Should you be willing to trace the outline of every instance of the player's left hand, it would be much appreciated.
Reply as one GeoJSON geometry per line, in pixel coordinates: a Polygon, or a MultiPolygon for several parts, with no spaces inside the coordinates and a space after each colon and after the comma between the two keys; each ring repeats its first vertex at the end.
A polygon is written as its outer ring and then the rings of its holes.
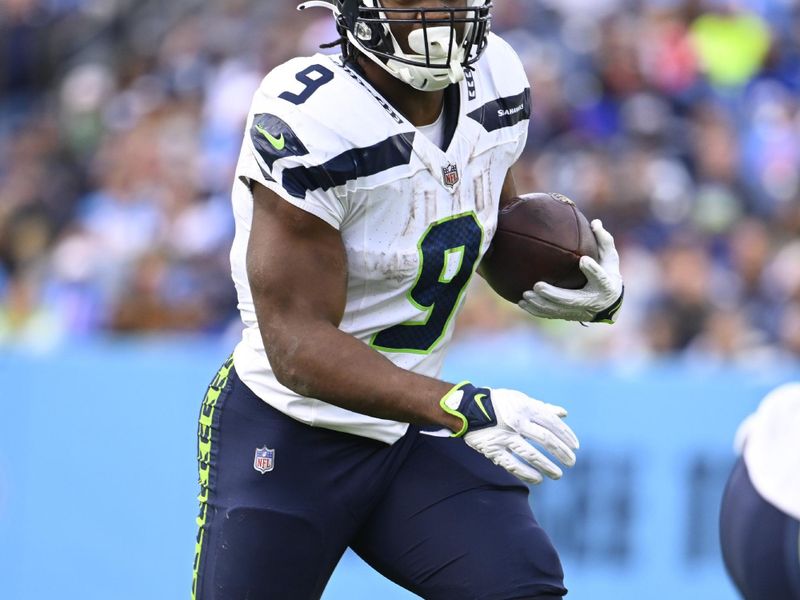
{"type": "Polygon", "coordinates": [[[563,420],[568,412],[562,407],[542,402],[516,390],[479,388],[467,382],[462,382],[441,399],[440,404],[445,412],[459,417],[463,424],[460,431],[453,433],[451,437],[463,437],[466,444],[523,481],[535,484],[541,483],[544,476],[558,480],[562,475],[562,469],[547,457],[545,451],[569,468],[575,464],[575,451],[580,445],[574,433],[563,420]]]}
{"type": "Polygon", "coordinates": [[[580,257],[579,267],[586,277],[587,283],[583,288],[576,290],[560,288],[544,282],[537,282],[531,291],[525,292],[519,306],[536,317],[573,321],[613,323],[623,302],[624,288],[619,268],[619,257],[612,235],[604,229],[600,220],[595,219],[590,223],[598,244],[599,263],[589,256],[580,257]]]}

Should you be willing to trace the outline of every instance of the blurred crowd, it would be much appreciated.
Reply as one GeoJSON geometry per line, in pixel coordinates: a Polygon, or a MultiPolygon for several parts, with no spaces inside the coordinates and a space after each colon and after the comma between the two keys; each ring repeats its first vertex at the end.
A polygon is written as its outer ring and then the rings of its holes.
{"type": "MultiPolygon", "coordinates": [[[[461,331],[527,326],[532,338],[583,353],[623,357],[701,356],[725,362],[759,364],[800,360],[800,0],[496,0],[493,27],[520,52],[533,87],[534,113],[527,150],[515,172],[518,190],[558,191],[572,197],[590,218],[599,217],[616,238],[626,282],[626,306],[616,327],[595,326],[576,336],[572,325],[533,321],[477,284],[461,320],[461,331]]],[[[235,336],[239,326],[227,255],[233,230],[228,197],[250,99],[265,72],[296,54],[310,54],[337,37],[328,11],[297,12],[294,0],[173,0],[169,3],[126,0],[0,0],[0,342],[41,345],[110,333],[203,332],[235,336]]]]}

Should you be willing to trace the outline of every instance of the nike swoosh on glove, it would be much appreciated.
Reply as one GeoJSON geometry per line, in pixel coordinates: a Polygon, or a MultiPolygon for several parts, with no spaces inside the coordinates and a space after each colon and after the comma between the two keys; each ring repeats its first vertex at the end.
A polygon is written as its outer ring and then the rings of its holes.
{"type": "Polygon", "coordinates": [[[525,482],[539,484],[545,476],[558,480],[563,474],[562,469],[533,444],[537,445],[567,467],[574,466],[576,458],[574,451],[578,449],[579,443],[575,434],[563,420],[568,414],[564,408],[534,399],[519,391],[504,389],[479,388],[467,382],[455,386],[439,403],[445,411],[460,418],[464,426],[452,436],[463,437],[468,445],[525,482]]]}
{"type": "Polygon", "coordinates": [[[571,321],[613,323],[622,304],[624,296],[624,288],[619,267],[619,256],[615,246],[613,236],[603,228],[601,220],[592,220],[591,226],[598,243],[599,263],[589,256],[582,256],[578,265],[586,277],[587,283],[583,288],[576,290],[560,288],[544,282],[537,282],[532,290],[525,292],[519,306],[531,314],[538,317],[571,321]]]}

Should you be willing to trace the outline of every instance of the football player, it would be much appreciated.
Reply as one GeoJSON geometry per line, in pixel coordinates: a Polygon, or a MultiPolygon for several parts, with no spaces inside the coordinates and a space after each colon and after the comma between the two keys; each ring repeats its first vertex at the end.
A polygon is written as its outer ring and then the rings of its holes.
{"type": "MultiPolygon", "coordinates": [[[[530,88],[519,59],[505,41],[490,33],[490,0],[316,0],[299,6],[331,8],[341,37],[341,55],[295,58],[269,72],[253,100],[232,195],[237,230],[230,257],[244,328],[243,338],[210,386],[202,407],[199,432],[200,510],[193,597],[204,600],[319,598],[337,562],[348,547],[388,578],[426,599],[558,599],[566,593],[559,557],[529,509],[527,485],[563,475],[560,465],[573,466],[579,441],[563,420],[567,411],[514,391],[439,380],[440,367],[468,284],[495,231],[499,204],[517,195],[509,169],[524,150],[531,108],[530,88]]],[[[613,238],[595,221],[601,261],[584,257],[580,263],[589,283],[581,290],[564,290],[538,283],[519,305],[538,317],[611,322],[621,302],[622,286],[613,238]]]]}
{"type": "Polygon", "coordinates": [[[721,507],[720,534],[723,558],[728,572],[743,597],[748,600],[800,600],[800,467],[800,383],[791,383],[775,389],[764,398],[757,411],[743,422],[737,433],[737,445],[742,453],[728,480],[721,507]]]}

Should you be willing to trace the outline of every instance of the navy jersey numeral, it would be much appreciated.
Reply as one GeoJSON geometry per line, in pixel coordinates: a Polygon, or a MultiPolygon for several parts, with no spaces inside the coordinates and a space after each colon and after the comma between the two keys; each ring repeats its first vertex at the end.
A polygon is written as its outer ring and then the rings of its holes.
{"type": "Polygon", "coordinates": [[[287,91],[280,94],[279,98],[283,99],[298,105],[305,103],[311,96],[316,91],[334,78],[333,72],[326,68],[320,65],[313,65],[296,74],[295,78],[306,87],[298,94],[287,91]]]}
{"type": "Polygon", "coordinates": [[[382,330],[373,336],[370,346],[383,351],[426,354],[431,352],[444,335],[474,271],[483,239],[483,230],[475,214],[472,212],[443,220],[431,225],[419,242],[420,268],[416,282],[407,295],[411,303],[425,313],[422,321],[401,324],[382,330]]]}

